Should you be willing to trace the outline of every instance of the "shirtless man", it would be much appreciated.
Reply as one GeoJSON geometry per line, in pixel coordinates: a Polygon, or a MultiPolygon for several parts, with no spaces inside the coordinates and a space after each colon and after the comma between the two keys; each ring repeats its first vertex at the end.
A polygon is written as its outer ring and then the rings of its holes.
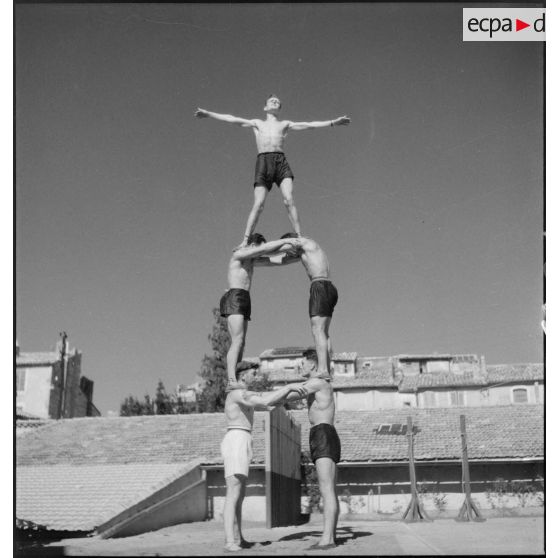
{"type": "Polygon", "coordinates": [[[269,259],[260,257],[277,252],[281,247],[285,249],[292,248],[292,242],[286,245],[284,240],[280,239],[266,243],[265,238],[260,233],[254,233],[248,240],[248,246],[236,249],[233,253],[229,262],[228,273],[228,284],[229,288],[220,300],[220,316],[227,318],[228,329],[231,337],[231,343],[227,356],[228,389],[244,387],[235,380],[236,364],[242,359],[248,323],[251,318],[251,309],[250,290],[254,266],[273,266],[269,259]]]}
{"type": "Polygon", "coordinates": [[[240,246],[246,246],[254,228],[263,209],[266,197],[275,182],[280,188],[290,221],[296,234],[300,237],[301,231],[298,216],[293,197],[293,182],[294,176],[285,157],[282,145],[289,129],[294,131],[321,128],[340,125],[348,125],[351,119],[346,116],[340,117],[333,120],[305,122],[294,122],[286,120],[279,120],[278,115],[282,104],[276,95],[271,95],[267,100],[263,110],[266,114],[266,119],[247,119],[225,114],[220,114],[199,108],[194,112],[197,118],[210,118],[254,129],[258,154],[256,163],[254,187],[254,201],[252,209],[249,215],[243,241],[240,246]]]}
{"type": "MultiPolygon", "coordinates": [[[[243,537],[241,529],[242,507],[252,454],[252,428],[255,409],[262,410],[268,410],[269,406],[278,405],[291,392],[302,396],[302,384],[292,384],[271,392],[255,392],[244,389],[238,389],[228,393],[225,403],[225,415],[227,427],[227,431],[221,444],[221,451],[224,462],[224,472],[226,483],[226,495],[224,511],[225,551],[234,552],[252,546],[243,537]]],[[[247,370],[237,372],[238,380],[247,370]]]]}
{"type": "MultiPolygon", "coordinates": [[[[287,245],[281,248],[285,252],[280,261],[281,265],[301,261],[311,282],[310,287],[309,308],[310,322],[318,359],[318,374],[324,378],[330,378],[330,357],[332,349],[329,334],[329,329],[334,308],[338,300],[338,293],[330,278],[329,262],[325,253],[315,240],[303,237],[298,238],[292,233],[286,233],[280,238],[295,244],[293,249],[287,245]]],[[[274,258],[273,263],[279,264],[279,260],[274,258]]]]}
{"type": "Polygon", "coordinates": [[[324,550],[336,547],[335,537],[339,512],[339,507],[337,493],[337,464],[340,460],[341,452],[341,446],[338,434],[334,426],[335,406],[332,387],[329,379],[324,379],[318,371],[316,350],[309,349],[303,353],[302,375],[310,378],[302,384],[292,384],[288,386],[294,393],[289,393],[286,400],[291,401],[307,397],[308,403],[308,416],[310,424],[309,442],[311,457],[315,465],[318,478],[319,489],[323,500],[323,532],[320,540],[309,548],[324,550]]]}

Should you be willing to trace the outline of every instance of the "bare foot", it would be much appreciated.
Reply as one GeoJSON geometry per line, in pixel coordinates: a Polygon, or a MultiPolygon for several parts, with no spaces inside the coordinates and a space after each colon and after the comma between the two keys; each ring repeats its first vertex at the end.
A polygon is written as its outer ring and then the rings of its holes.
{"type": "Polygon", "coordinates": [[[238,545],[234,542],[230,543],[226,543],[224,546],[224,551],[227,552],[236,552],[242,550],[242,547],[238,545]]]}
{"type": "Polygon", "coordinates": [[[226,393],[238,389],[246,389],[246,385],[244,382],[240,382],[236,380],[229,379],[225,390],[226,393]]]}

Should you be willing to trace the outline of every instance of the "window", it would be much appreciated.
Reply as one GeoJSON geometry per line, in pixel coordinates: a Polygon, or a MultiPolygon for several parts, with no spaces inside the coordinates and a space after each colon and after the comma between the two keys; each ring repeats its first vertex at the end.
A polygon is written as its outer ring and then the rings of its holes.
{"type": "Polygon", "coordinates": [[[436,407],[436,395],[433,391],[428,391],[424,393],[424,407],[436,407]]]}
{"type": "Polygon", "coordinates": [[[464,392],[460,391],[453,391],[451,392],[450,393],[450,405],[453,406],[463,406],[465,405],[464,396],[464,392]]]}
{"type": "Polygon", "coordinates": [[[16,384],[17,388],[16,388],[18,392],[22,392],[25,391],[26,375],[26,369],[17,369],[16,374],[16,384]]]}
{"type": "Polygon", "coordinates": [[[528,401],[528,396],[527,389],[525,388],[516,388],[512,390],[512,402],[515,403],[527,403],[528,401]]]}

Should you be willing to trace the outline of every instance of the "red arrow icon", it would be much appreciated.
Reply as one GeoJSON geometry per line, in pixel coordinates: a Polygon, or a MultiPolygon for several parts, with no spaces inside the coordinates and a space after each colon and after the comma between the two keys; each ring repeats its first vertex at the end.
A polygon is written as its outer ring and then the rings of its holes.
{"type": "Polygon", "coordinates": [[[531,26],[527,23],[521,20],[516,18],[516,32],[524,29],[531,26]]]}

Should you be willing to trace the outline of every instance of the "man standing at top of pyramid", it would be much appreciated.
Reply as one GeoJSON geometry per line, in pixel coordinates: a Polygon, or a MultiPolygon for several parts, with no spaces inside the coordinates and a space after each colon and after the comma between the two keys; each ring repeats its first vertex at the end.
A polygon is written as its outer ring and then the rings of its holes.
{"type": "Polygon", "coordinates": [[[290,221],[296,234],[301,237],[301,230],[298,216],[293,197],[293,182],[294,176],[286,159],[283,149],[284,140],[289,130],[294,131],[330,127],[350,124],[350,118],[343,116],[332,120],[305,122],[294,122],[277,118],[281,108],[281,103],[277,95],[271,95],[267,100],[263,110],[266,114],[266,119],[247,119],[225,114],[220,114],[199,108],[194,112],[197,118],[210,118],[254,129],[258,153],[256,164],[254,186],[254,203],[247,222],[244,237],[240,247],[247,246],[248,240],[254,229],[264,206],[265,199],[274,182],[280,188],[290,221]]]}

